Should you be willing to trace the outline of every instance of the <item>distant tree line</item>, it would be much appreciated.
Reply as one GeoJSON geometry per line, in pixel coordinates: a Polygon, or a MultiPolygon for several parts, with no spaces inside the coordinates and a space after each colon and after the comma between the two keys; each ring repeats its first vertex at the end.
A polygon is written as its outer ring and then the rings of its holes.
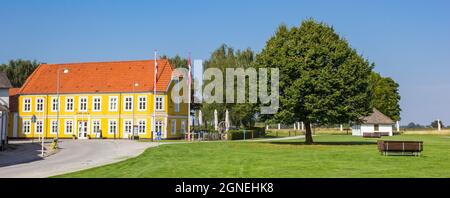
{"type": "Polygon", "coordinates": [[[31,73],[37,68],[40,63],[34,60],[34,61],[18,59],[16,60],[10,60],[8,63],[0,65],[0,70],[1,72],[5,72],[11,82],[11,83],[13,87],[21,87],[31,73]]]}
{"type": "MultiPolygon", "coordinates": [[[[438,120],[434,120],[434,121],[429,124],[431,125],[421,125],[417,123],[411,122],[407,125],[403,127],[407,128],[412,128],[410,129],[417,128],[438,128],[438,120]]],[[[441,128],[446,128],[443,122],[440,119],[441,128]]],[[[449,127],[450,127],[450,126],[446,126],[449,127]]]]}

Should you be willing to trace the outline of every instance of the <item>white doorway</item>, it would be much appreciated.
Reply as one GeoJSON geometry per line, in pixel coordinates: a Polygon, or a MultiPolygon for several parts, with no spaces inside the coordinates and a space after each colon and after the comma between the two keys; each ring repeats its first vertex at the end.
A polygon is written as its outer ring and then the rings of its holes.
{"type": "Polygon", "coordinates": [[[78,121],[78,139],[87,139],[87,121],[78,121]]]}
{"type": "Polygon", "coordinates": [[[132,127],[132,120],[124,120],[124,128],[123,132],[124,130],[123,137],[125,139],[127,139],[131,137],[132,129],[133,125],[132,127]]]}

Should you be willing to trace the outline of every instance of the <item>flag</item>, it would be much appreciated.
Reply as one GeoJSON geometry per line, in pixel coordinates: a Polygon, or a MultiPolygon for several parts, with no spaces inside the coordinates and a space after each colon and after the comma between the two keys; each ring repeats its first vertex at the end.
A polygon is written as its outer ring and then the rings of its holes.
{"type": "Polygon", "coordinates": [[[188,78],[188,84],[190,88],[192,80],[192,76],[191,72],[192,70],[191,65],[191,61],[190,54],[189,52],[188,63],[188,72],[189,70],[188,78]]]}

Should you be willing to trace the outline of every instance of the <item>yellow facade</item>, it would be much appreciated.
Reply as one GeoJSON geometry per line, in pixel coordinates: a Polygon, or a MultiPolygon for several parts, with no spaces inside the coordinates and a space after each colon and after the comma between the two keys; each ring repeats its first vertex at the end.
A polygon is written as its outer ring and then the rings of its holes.
{"type": "MultiPolygon", "coordinates": [[[[137,92],[133,93],[89,93],[67,94],[60,94],[60,107],[59,114],[56,108],[58,102],[53,102],[59,97],[56,95],[20,95],[18,99],[18,112],[16,120],[16,127],[10,127],[9,137],[26,138],[37,138],[42,135],[48,138],[55,138],[57,129],[59,138],[99,138],[99,128],[103,138],[128,138],[132,135],[126,132],[133,131],[133,126],[136,127],[139,138],[153,138],[152,132],[155,128],[152,124],[154,123],[153,119],[155,102],[154,101],[154,96],[152,92],[137,92]],[[31,123],[33,115],[37,118],[35,123],[31,123]],[[56,127],[59,119],[59,128],[56,127]],[[41,109],[40,104],[44,104],[41,109]]],[[[183,132],[187,131],[188,122],[187,119],[187,103],[182,103],[178,105],[173,102],[170,97],[170,92],[165,93],[159,93],[155,96],[162,99],[162,109],[156,111],[156,121],[157,125],[156,130],[161,130],[163,139],[180,138],[183,132]]],[[[10,124],[14,126],[14,120],[12,115],[10,124]]]]}

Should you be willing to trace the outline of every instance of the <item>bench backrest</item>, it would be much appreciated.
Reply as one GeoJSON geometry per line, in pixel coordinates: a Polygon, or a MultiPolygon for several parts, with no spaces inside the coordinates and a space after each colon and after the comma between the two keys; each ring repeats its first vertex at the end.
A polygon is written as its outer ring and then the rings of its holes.
{"type": "Polygon", "coordinates": [[[378,144],[378,149],[381,151],[404,151],[415,152],[419,152],[423,151],[423,142],[421,141],[391,141],[381,140],[377,142],[378,144]]]}

